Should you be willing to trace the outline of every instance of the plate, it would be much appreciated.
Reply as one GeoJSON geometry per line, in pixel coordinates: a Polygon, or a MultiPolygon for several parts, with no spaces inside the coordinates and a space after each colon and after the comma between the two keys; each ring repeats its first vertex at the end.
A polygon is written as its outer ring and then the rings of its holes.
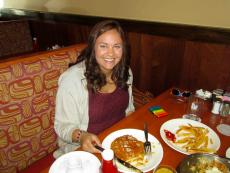
{"type": "Polygon", "coordinates": [[[82,151],[74,151],[63,155],[56,160],[55,161],[51,166],[49,172],[50,173],[70,173],[77,172],[86,173],[90,173],[94,172],[95,173],[99,173],[101,164],[98,158],[94,155],[88,152],[82,151]],[[90,164],[90,168],[89,166],[90,164]]]}
{"type": "MultiPolygon", "coordinates": [[[[160,143],[153,135],[149,134],[148,133],[148,138],[152,145],[152,153],[153,151],[151,158],[148,163],[142,166],[138,167],[140,169],[144,172],[147,172],[157,167],[161,161],[163,157],[163,149],[161,144],[160,143]]],[[[131,135],[141,141],[145,142],[144,130],[132,129],[121,129],[110,134],[103,140],[102,145],[105,148],[110,148],[112,142],[117,138],[124,135],[131,135]]],[[[119,171],[122,172],[126,173],[130,173],[130,170],[118,162],[116,163],[119,171]]]]}
{"type": "Polygon", "coordinates": [[[226,151],[226,157],[230,159],[230,146],[226,151]]]}
{"type": "Polygon", "coordinates": [[[216,126],[218,127],[217,128],[218,132],[219,132],[224,135],[227,136],[229,136],[230,138],[230,125],[226,124],[220,124],[216,126]]]}
{"type": "MultiPolygon", "coordinates": [[[[218,136],[211,128],[204,124],[200,122],[188,119],[184,119],[180,118],[178,119],[173,119],[168,121],[163,124],[162,125],[160,129],[160,134],[165,143],[177,151],[187,155],[192,154],[190,153],[189,153],[183,148],[175,144],[171,141],[166,138],[164,130],[167,130],[175,134],[176,132],[179,128],[179,126],[184,125],[186,125],[191,124],[192,126],[203,127],[209,130],[208,135],[209,139],[212,139],[213,144],[209,143],[208,146],[208,148],[212,149],[217,152],[220,146],[220,140],[218,136]]],[[[177,136],[176,137],[177,139],[177,136]]]]}
{"type": "Polygon", "coordinates": [[[208,154],[202,153],[204,154],[197,153],[196,154],[192,154],[188,156],[179,164],[178,168],[177,168],[179,173],[186,173],[205,172],[211,172],[220,173],[218,172],[225,173],[229,173],[230,171],[230,162],[229,160],[218,156],[219,155],[212,154],[208,154]]]}

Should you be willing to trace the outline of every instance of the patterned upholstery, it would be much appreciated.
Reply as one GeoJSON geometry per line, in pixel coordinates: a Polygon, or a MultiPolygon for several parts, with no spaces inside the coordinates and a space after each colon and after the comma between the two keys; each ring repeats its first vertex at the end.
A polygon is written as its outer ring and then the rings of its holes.
{"type": "Polygon", "coordinates": [[[78,53],[82,50],[85,45],[81,44],[57,50],[18,57],[0,62],[0,173],[14,173],[24,169],[34,162],[44,157],[56,149],[56,135],[53,126],[55,99],[57,88],[57,81],[61,73],[68,68],[68,64],[75,61],[78,53]]]}

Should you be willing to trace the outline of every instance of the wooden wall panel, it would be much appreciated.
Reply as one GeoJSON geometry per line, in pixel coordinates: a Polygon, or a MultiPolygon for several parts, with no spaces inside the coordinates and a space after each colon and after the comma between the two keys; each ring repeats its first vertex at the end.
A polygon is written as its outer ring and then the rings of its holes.
{"type": "Polygon", "coordinates": [[[134,79],[134,81],[133,82],[135,86],[139,86],[140,84],[141,73],[140,72],[141,54],[141,34],[140,34],[133,32],[129,32],[128,35],[128,39],[130,43],[130,57],[131,55],[130,61],[130,65],[133,73],[134,79]]]}
{"type": "MultiPolygon", "coordinates": [[[[132,55],[138,53],[137,50],[139,50],[139,55],[132,56],[132,61],[136,63],[131,66],[134,72],[134,78],[136,81],[135,83],[138,88],[142,90],[147,90],[151,92],[155,95],[157,95],[166,89],[172,86],[172,85],[176,85],[179,81],[178,77],[181,72],[181,64],[183,56],[184,46],[184,41],[178,41],[175,39],[164,37],[156,36],[145,34],[139,34],[140,39],[135,41],[140,41],[139,47],[137,46],[132,47],[132,55]]],[[[130,40],[132,45],[139,45],[133,42],[135,40],[130,40]]]]}
{"type": "Polygon", "coordinates": [[[60,46],[67,46],[72,45],[78,43],[86,42],[88,38],[88,35],[90,31],[90,27],[86,25],[81,25],[73,23],[65,23],[59,22],[59,23],[47,21],[30,21],[30,26],[32,34],[32,37],[36,37],[38,39],[39,47],[40,50],[47,50],[47,48],[50,48],[56,44],[60,46]]]}
{"type": "Polygon", "coordinates": [[[180,78],[180,86],[191,89],[197,89],[201,88],[211,90],[218,88],[227,89],[230,87],[230,45],[216,44],[209,43],[193,42],[187,41],[186,44],[185,52],[183,60],[183,69],[180,78]]]}

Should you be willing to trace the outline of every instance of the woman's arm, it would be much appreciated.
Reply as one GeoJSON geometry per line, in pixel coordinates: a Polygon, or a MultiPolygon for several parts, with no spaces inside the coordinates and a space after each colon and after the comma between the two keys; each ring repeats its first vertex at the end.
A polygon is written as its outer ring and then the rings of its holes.
{"type": "Polygon", "coordinates": [[[75,129],[79,129],[80,131],[80,113],[77,107],[78,107],[76,102],[71,93],[67,91],[62,87],[59,87],[58,90],[56,98],[56,107],[55,114],[54,127],[57,134],[61,139],[69,143],[70,143],[74,142],[73,137],[73,133],[75,129]]]}
{"type": "MultiPolygon", "coordinates": [[[[71,93],[60,87],[57,94],[56,106],[55,123],[54,127],[57,134],[60,138],[68,143],[79,143],[84,151],[87,151],[93,153],[99,153],[100,151],[93,146],[97,145],[101,146],[101,143],[97,136],[93,134],[81,129],[81,121],[82,119],[80,115],[81,113],[79,110],[83,107],[81,106],[80,108],[76,100],[71,93]]],[[[82,116],[86,116],[88,115],[84,115],[82,116]]]]}

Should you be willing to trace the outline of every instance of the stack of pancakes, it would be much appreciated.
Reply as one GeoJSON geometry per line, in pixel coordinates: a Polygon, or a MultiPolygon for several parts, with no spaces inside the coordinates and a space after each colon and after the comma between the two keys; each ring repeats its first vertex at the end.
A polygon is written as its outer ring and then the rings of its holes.
{"type": "Polygon", "coordinates": [[[116,156],[117,157],[135,166],[139,166],[144,164],[148,161],[143,157],[145,156],[144,149],[144,144],[143,142],[138,140],[134,137],[130,135],[124,135],[117,138],[112,142],[111,147],[111,148],[114,152],[116,156]]]}

